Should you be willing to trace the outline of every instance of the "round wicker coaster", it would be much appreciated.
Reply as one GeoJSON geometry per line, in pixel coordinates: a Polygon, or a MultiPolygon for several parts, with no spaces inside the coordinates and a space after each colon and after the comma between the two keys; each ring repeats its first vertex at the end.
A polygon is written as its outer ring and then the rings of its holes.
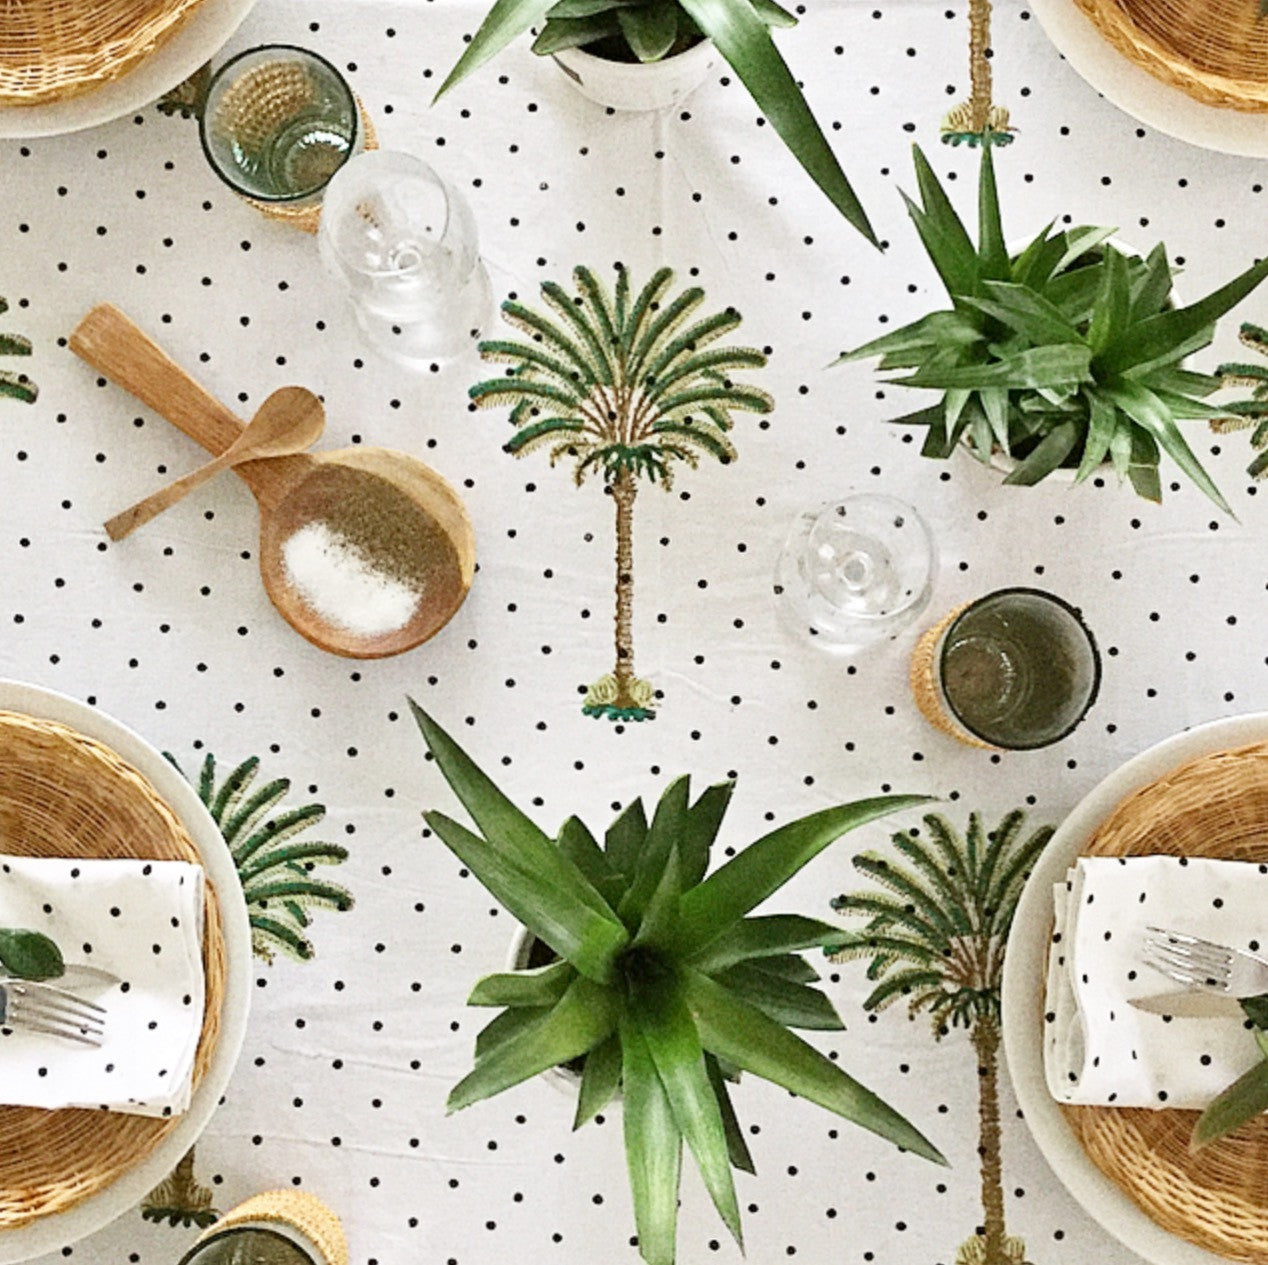
{"type": "Polygon", "coordinates": [[[1268,112],[1268,18],[1259,17],[1259,0],[1076,0],[1077,4],[1110,43],[1148,73],[1207,105],[1253,112],[1268,112]]]}
{"type": "Polygon", "coordinates": [[[349,1255],[344,1231],[337,1215],[315,1196],[302,1190],[284,1189],[255,1195],[232,1210],[200,1236],[199,1243],[211,1240],[227,1228],[254,1223],[271,1223],[294,1227],[318,1252],[321,1258],[313,1265],[348,1265],[349,1255]]]}
{"type": "Polygon", "coordinates": [[[22,0],[18,3],[0,3],[0,107],[37,105],[77,96],[122,76],[167,40],[203,0],[22,0]]]}
{"type": "MultiPolygon", "coordinates": [[[[1067,1121],[1094,1163],[1164,1229],[1219,1255],[1253,1265],[1268,1265],[1268,1116],[1261,1117],[1193,1156],[1187,1146],[1198,1112],[1078,1106],[1063,1108],[1067,1121]]],[[[1084,848],[1087,855],[1114,856],[1159,854],[1216,857],[1268,863],[1268,743],[1208,755],[1182,766],[1122,800],[1084,848]]]]}
{"type": "MultiPolygon", "coordinates": [[[[318,230],[322,205],[320,201],[299,205],[264,202],[247,198],[248,204],[265,215],[306,233],[315,234],[318,230]]],[[[369,151],[378,149],[377,133],[372,120],[359,97],[357,101],[364,140],[363,150],[369,151]]]]}
{"type": "Polygon", "coordinates": [[[938,681],[936,661],[942,637],[954,621],[969,604],[964,604],[953,609],[921,636],[913,650],[909,671],[910,686],[918,708],[927,720],[939,730],[964,744],[995,752],[1001,749],[974,736],[961,726],[946,707],[938,681]]]}
{"type": "MultiPolygon", "coordinates": [[[[0,710],[0,851],[27,856],[137,857],[199,861],[197,850],[183,827],[146,779],[107,747],[65,726],[0,710]]],[[[178,1123],[178,1118],[160,1119],[79,1109],[52,1111],[0,1105],[0,1231],[12,1229],[38,1218],[63,1211],[107,1186],[148,1155],[178,1123]]],[[[207,887],[204,963],[206,974],[206,1008],[194,1071],[195,1085],[206,1071],[217,1041],[226,962],[219,909],[210,882],[207,887]]]]}

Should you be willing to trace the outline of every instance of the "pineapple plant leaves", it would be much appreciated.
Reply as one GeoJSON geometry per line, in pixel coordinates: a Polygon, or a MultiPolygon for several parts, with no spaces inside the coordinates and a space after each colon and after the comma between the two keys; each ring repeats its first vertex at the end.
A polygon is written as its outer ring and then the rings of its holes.
{"type": "Polygon", "coordinates": [[[1174,305],[1173,272],[1165,247],[1158,245],[1143,259],[1116,246],[1110,228],[1076,227],[1055,232],[1052,224],[1012,256],[1005,247],[992,154],[989,145],[982,150],[979,178],[978,237],[976,245],[922,152],[914,151],[919,200],[905,199],[915,227],[952,304],[844,354],[837,362],[875,357],[895,385],[942,392],[941,405],[916,411],[898,420],[928,428],[922,454],[944,459],[962,442],[984,463],[997,451],[1017,462],[1005,483],[1034,485],[1061,467],[1073,469],[1078,483],[1092,476],[1106,461],[1146,499],[1161,500],[1160,460],[1164,454],[1221,510],[1232,512],[1177,424],[1190,419],[1216,419],[1227,429],[1238,414],[1259,420],[1251,408],[1216,409],[1204,401],[1220,384],[1220,378],[1183,369],[1184,359],[1211,344],[1218,321],[1268,277],[1268,259],[1261,260],[1215,291],[1184,307],[1174,305]]]}
{"type": "MultiPolygon", "coordinates": [[[[38,388],[26,375],[10,370],[0,369],[0,397],[6,397],[26,403],[32,403],[38,398],[38,388]]],[[[0,357],[25,357],[31,355],[33,350],[30,340],[24,336],[10,333],[0,333],[0,357]]],[[[8,311],[8,303],[0,297],[0,316],[8,311]]]]}
{"type": "Polygon", "coordinates": [[[741,1069],[764,1078],[929,1160],[946,1161],[908,1121],[791,1029],[840,1029],[840,1019],[825,996],[812,986],[818,975],[798,954],[803,948],[839,948],[852,938],[836,926],[797,915],[751,915],[752,910],[843,834],[875,819],[928,801],[926,796],[895,795],[832,808],[777,828],[706,876],[709,855],[731,796],[731,782],[711,787],[693,801],[686,777],[670,782],[649,819],[640,800],[622,810],[600,840],[575,818],[569,818],[554,841],[518,811],[435,721],[411,700],[415,720],[438,767],[482,834],[431,811],[424,819],[470,870],[555,956],[547,966],[486,977],[473,987],[471,1005],[503,1007],[477,1036],[474,1067],[449,1095],[450,1110],[463,1108],[571,1059],[583,1061],[574,1127],[581,1127],[621,1093],[626,1153],[641,1254],[652,1265],[670,1265],[674,1261],[678,1194],[684,1144],[691,1153],[719,1214],[738,1242],[742,1233],[732,1170],[753,1171],[725,1080],[741,1069]]]}
{"type": "MultiPolygon", "coordinates": [[[[775,405],[766,391],[734,380],[737,373],[765,367],[763,351],[719,342],[740,324],[740,314],[731,308],[703,317],[695,316],[706,296],[696,285],[671,296],[673,271],[661,267],[636,294],[624,265],[618,264],[611,290],[585,265],[573,270],[574,293],[549,280],[540,287],[547,311],[538,311],[511,300],[501,306],[506,320],[527,339],[492,339],[478,345],[484,360],[508,366],[503,374],[472,385],[468,395],[480,407],[508,406],[515,433],[503,449],[518,458],[545,448],[551,463],[570,460],[577,485],[596,473],[613,500],[616,522],[615,668],[590,686],[583,703],[584,713],[620,721],[641,721],[655,717],[652,686],[635,675],[633,633],[633,509],[640,479],[671,488],[676,466],[696,468],[703,457],[728,465],[738,457],[730,435],[734,413],[768,414],[775,405]]],[[[688,868],[699,859],[697,854],[681,858],[688,868]]]]}
{"type": "MultiPolygon", "coordinates": [[[[259,758],[247,758],[219,780],[216,758],[208,752],[200,768],[195,787],[231,852],[247,904],[254,955],[270,964],[278,951],[298,961],[309,961],[316,952],[307,934],[314,909],[347,910],[355,903],[347,888],[314,875],[315,868],[341,864],[349,856],[344,846],[298,837],[325,817],[325,808],[317,803],[281,810],[292,783],[287,779],[273,779],[257,789],[259,758]]],[[[178,761],[168,752],[165,757],[183,774],[178,761]]]]}
{"type": "Polygon", "coordinates": [[[712,41],[800,165],[843,217],[873,245],[880,246],[869,220],[800,87],[770,35],[771,28],[794,26],[798,17],[772,0],[554,0],[496,0],[435,95],[435,101],[529,30],[539,30],[531,49],[542,56],[569,48],[595,45],[599,55],[606,55],[615,43],[617,57],[647,64],[684,51],[704,37],[712,41]]]}

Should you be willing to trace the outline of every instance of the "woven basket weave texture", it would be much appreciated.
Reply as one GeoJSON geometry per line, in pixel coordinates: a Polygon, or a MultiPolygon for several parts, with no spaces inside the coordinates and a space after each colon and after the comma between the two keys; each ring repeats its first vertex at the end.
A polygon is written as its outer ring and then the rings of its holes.
{"type": "Polygon", "coordinates": [[[1207,105],[1253,112],[1268,112],[1268,18],[1259,17],[1259,0],[1075,0],[1109,42],[1145,71],[1207,105]]]}
{"type": "Polygon", "coordinates": [[[314,1265],[349,1265],[349,1253],[345,1235],[339,1217],[315,1196],[303,1190],[283,1189],[263,1193],[247,1200],[233,1209],[200,1237],[199,1243],[214,1240],[218,1234],[231,1227],[260,1223],[271,1223],[290,1227],[298,1231],[320,1254],[314,1265]]]}
{"type": "Polygon", "coordinates": [[[0,106],[38,105],[72,98],[121,77],[168,39],[203,0],[7,0],[0,4],[0,106]]]}
{"type": "MultiPolygon", "coordinates": [[[[182,825],[147,780],[107,747],[65,726],[0,710],[0,851],[27,856],[137,857],[198,862],[198,852],[182,825]]],[[[179,1123],[178,1118],[161,1119],[80,1109],[52,1110],[0,1106],[0,1232],[63,1211],[107,1186],[148,1156],[179,1123]]],[[[208,882],[204,947],[207,1003],[194,1071],[195,1085],[206,1072],[217,1041],[226,962],[219,907],[208,882]]]]}
{"type": "MultiPolygon", "coordinates": [[[[1268,1265],[1268,1115],[1259,1118],[1193,1156],[1187,1146],[1198,1112],[1080,1106],[1063,1108],[1067,1119],[1092,1161],[1163,1228],[1230,1260],[1268,1265]]],[[[1145,855],[1212,856],[1268,864],[1268,743],[1208,755],[1176,769],[1121,801],[1084,848],[1087,855],[1109,856],[1145,855]]]]}
{"type": "Polygon", "coordinates": [[[949,736],[964,744],[992,751],[1001,750],[968,732],[955,718],[946,706],[939,683],[937,661],[943,636],[962,612],[968,608],[967,603],[954,608],[921,635],[913,651],[909,667],[909,684],[919,710],[932,725],[949,736]]]}

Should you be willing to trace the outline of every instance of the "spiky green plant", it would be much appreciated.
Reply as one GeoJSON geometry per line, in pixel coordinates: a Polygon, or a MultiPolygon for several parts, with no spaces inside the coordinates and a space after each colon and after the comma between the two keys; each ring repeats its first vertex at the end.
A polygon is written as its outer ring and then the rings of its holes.
{"type": "MultiPolygon", "coordinates": [[[[254,955],[270,963],[278,950],[299,961],[311,960],[315,951],[306,933],[313,909],[349,910],[355,902],[346,888],[313,876],[314,867],[340,864],[349,856],[345,848],[332,842],[296,838],[325,818],[325,807],[314,803],[276,812],[290,790],[290,779],[276,778],[252,790],[260,766],[257,756],[243,761],[218,783],[216,758],[209,752],[202,763],[196,789],[230,848],[247,903],[254,955]]],[[[179,769],[177,762],[170,754],[166,757],[179,769]]]]}
{"type": "Polygon", "coordinates": [[[1212,341],[1217,321],[1268,276],[1267,258],[1201,300],[1182,308],[1172,305],[1172,267],[1161,243],[1142,259],[1112,244],[1112,228],[1079,227],[1054,232],[1051,224],[1018,254],[1005,246],[991,150],[982,150],[979,189],[979,236],[975,245],[919,147],[914,152],[921,204],[905,199],[916,228],[952,304],[844,355],[842,361],[879,356],[881,370],[905,371],[893,384],[942,392],[941,402],[896,420],[927,428],[923,455],[945,459],[963,438],[980,461],[999,451],[1020,461],[1004,482],[1034,485],[1060,466],[1074,468],[1082,482],[1108,462],[1146,499],[1161,501],[1159,460],[1163,451],[1225,512],[1228,505],[1182,435],[1177,421],[1224,416],[1203,399],[1220,385],[1219,378],[1186,370],[1182,362],[1212,341]]]}
{"type": "MultiPolygon", "coordinates": [[[[1222,405],[1222,412],[1227,415],[1210,421],[1211,429],[1219,434],[1255,427],[1249,441],[1258,455],[1248,464],[1247,473],[1257,481],[1268,475],[1268,366],[1249,362],[1226,362],[1216,369],[1223,386],[1230,388],[1247,388],[1251,390],[1251,397],[1222,405]]],[[[1240,328],[1239,338],[1243,345],[1262,356],[1268,357],[1268,330],[1246,321],[1240,328]]]]}
{"type": "MultiPolygon", "coordinates": [[[[38,388],[26,375],[8,370],[0,370],[0,397],[8,397],[27,403],[33,403],[38,395],[38,388]]],[[[28,356],[32,354],[32,345],[30,340],[24,336],[8,333],[0,333],[0,356],[28,356]]],[[[0,316],[8,311],[8,302],[0,296],[0,316]]]]}
{"type": "Polygon", "coordinates": [[[963,836],[943,817],[933,813],[924,817],[925,831],[897,832],[892,838],[895,857],[867,851],[854,857],[855,868],[882,888],[842,895],[831,903],[839,913],[868,920],[865,928],[834,954],[835,959],[868,958],[867,976],[877,984],[863,1004],[870,1011],[880,1011],[901,997],[907,1000],[910,1017],[927,1012],[937,1041],[959,1026],[968,1030],[978,1061],[979,1107],[979,1148],[984,1234],[970,1236],[956,1260],[996,1265],[1023,1261],[1025,1245],[1005,1233],[998,1081],[1002,971],[1007,940],[1023,884],[1054,831],[1044,826],[1023,839],[1024,813],[1015,809],[993,831],[985,832],[979,814],[971,814],[963,836]]]}
{"type": "Polygon", "coordinates": [[[435,95],[436,101],[464,78],[532,28],[540,28],[532,50],[543,57],[575,46],[609,60],[651,63],[681,51],[705,37],[711,40],[795,158],[837,209],[871,244],[880,246],[871,225],[801,89],[771,37],[771,28],[796,26],[798,18],[773,0],[497,0],[435,95]]]}
{"type": "Polygon", "coordinates": [[[695,285],[669,298],[673,272],[662,267],[635,296],[625,266],[616,264],[616,284],[611,294],[587,266],[574,269],[575,295],[550,280],[540,287],[549,315],[508,299],[501,307],[506,321],[528,336],[529,341],[487,340],[478,346],[484,359],[510,365],[506,375],[475,384],[468,394],[479,407],[511,405],[510,419],[517,432],[504,449],[517,457],[546,447],[552,465],[564,457],[572,461],[578,486],[593,472],[603,480],[616,508],[615,670],[590,687],[583,710],[622,721],[652,718],[653,688],[635,676],[632,622],[634,576],[632,539],[633,507],[640,477],[670,489],[676,462],[695,468],[703,455],[727,464],[737,457],[729,435],[733,411],[767,413],[775,406],[767,392],[731,381],[734,372],[764,367],[766,355],[752,348],[714,345],[742,322],[734,307],[701,319],[691,319],[706,295],[695,285]]]}
{"type": "Polygon", "coordinates": [[[724,1080],[728,1068],[747,1070],[929,1159],[942,1162],[939,1152],[906,1120],[790,1029],[834,1030],[843,1026],[800,950],[841,945],[849,936],[827,923],[795,915],[748,915],[841,834],[888,814],[928,801],[926,796],[889,796],[828,808],[779,828],[744,849],[706,878],[710,854],[733,784],[713,785],[691,804],[688,778],[674,780],[662,795],[649,825],[641,799],[627,806],[607,830],[602,847],[579,818],[569,817],[553,841],[516,807],[427,714],[410,702],[429,750],[481,835],[435,810],[424,814],[427,824],[500,903],[556,956],[549,966],[488,976],[476,983],[468,1004],[500,1008],[476,1039],[474,1068],[449,1094],[450,1111],[484,1100],[557,1065],[584,1059],[574,1129],[588,1122],[622,1090],[625,1144],[641,1255],[652,1265],[671,1265],[675,1252],[678,1192],[683,1141],[689,1145],[718,1212],[739,1242],[742,1228],[731,1168],[754,1171],[724,1080]]]}

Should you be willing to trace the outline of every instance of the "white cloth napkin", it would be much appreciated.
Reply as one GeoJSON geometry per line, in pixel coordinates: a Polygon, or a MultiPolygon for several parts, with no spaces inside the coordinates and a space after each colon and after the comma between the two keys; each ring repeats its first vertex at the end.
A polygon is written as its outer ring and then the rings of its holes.
{"type": "Polygon", "coordinates": [[[1143,1012],[1128,1004],[1129,999],[1177,990],[1181,987],[1140,962],[1148,926],[1177,930],[1251,951],[1268,948],[1268,866],[1224,860],[1151,856],[1123,858],[1081,858],[1054,889],[1055,923],[1049,954],[1045,1010],[1045,1068],[1049,1090],[1059,1102],[1130,1107],[1199,1109],[1261,1057],[1243,1017],[1168,1017],[1143,1012]]]}
{"type": "Polygon", "coordinates": [[[19,1029],[0,1031],[0,1103],[46,1108],[85,1107],[154,1116],[178,1115],[189,1107],[192,1071],[204,1013],[204,976],[202,958],[204,874],[198,865],[173,861],[32,858],[0,855],[0,926],[37,930],[53,938],[68,963],[94,966],[118,976],[122,984],[74,988],[74,992],[107,1008],[104,1045],[98,1049],[19,1029]]]}

